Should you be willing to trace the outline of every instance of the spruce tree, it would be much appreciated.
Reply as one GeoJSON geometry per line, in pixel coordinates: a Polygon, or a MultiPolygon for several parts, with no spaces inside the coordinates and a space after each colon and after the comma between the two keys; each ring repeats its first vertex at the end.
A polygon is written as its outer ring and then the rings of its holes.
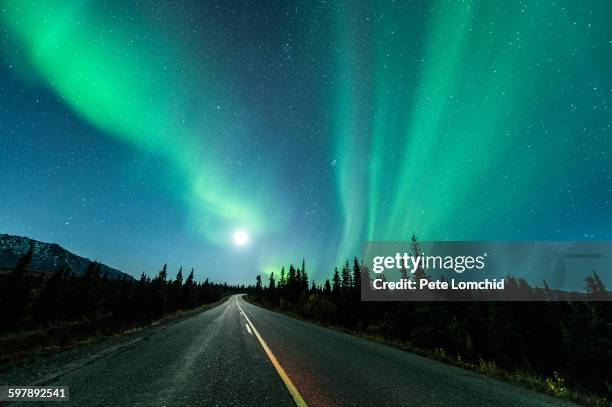
{"type": "Polygon", "coordinates": [[[327,296],[331,295],[332,289],[331,290],[331,285],[329,279],[326,279],[325,283],[324,284],[323,293],[327,296]]]}
{"type": "Polygon", "coordinates": [[[351,276],[349,264],[348,260],[347,260],[342,270],[342,276],[341,285],[343,290],[347,292],[348,292],[352,289],[353,284],[351,276]]]}
{"type": "Polygon", "coordinates": [[[261,299],[262,297],[262,290],[263,292],[262,286],[262,282],[261,275],[257,275],[256,278],[255,294],[256,298],[261,299]]]}
{"type": "Polygon", "coordinates": [[[336,296],[339,292],[341,287],[341,282],[339,273],[337,267],[336,267],[334,271],[334,274],[332,280],[332,293],[336,296]]]}

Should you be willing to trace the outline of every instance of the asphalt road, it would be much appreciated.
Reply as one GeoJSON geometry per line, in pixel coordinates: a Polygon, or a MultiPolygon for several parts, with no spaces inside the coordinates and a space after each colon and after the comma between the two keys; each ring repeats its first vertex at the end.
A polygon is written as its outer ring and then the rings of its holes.
{"type": "Polygon", "coordinates": [[[340,406],[344,405],[367,406],[540,406],[569,405],[555,399],[470,372],[443,364],[386,346],[304,322],[249,304],[239,296],[234,296],[219,306],[173,325],[151,332],[127,345],[58,375],[46,384],[70,386],[70,401],[58,405],[95,406],[214,406],[218,405],[257,406],[295,405],[287,386],[293,384],[297,393],[310,406],[340,406]],[[266,345],[258,341],[258,333],[266,345]]]}

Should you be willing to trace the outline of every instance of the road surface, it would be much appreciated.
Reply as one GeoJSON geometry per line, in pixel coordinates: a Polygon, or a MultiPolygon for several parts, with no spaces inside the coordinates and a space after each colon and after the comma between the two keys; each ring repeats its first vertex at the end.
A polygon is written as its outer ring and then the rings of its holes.
{"type": "MultiPolygon", "coordinates": [[[[57,373],[44,383],[50,386],[70,386],[70,401],[59,405],[92,406],[226,406],[291,406],[303,402],[311,406],[400,406],[539,406],[570,405],[552,398],[467,371],[423,358],[403,351],[304,322],[249,304],[240,296],[233,296],[219,306],[190,318],[158,330],[149,331],[143,336],[98,357],[86,356],[83,364],[73,363],[68,371],[57,373]]],[[[5,375],[0,382],[7,384],[5,375]]]]}

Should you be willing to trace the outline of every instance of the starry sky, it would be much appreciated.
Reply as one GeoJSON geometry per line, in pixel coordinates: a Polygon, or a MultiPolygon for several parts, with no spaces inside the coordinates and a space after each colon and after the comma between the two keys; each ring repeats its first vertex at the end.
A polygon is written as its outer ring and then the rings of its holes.
{"type": "Polygon", "coordinates": [[[320,281],[347,257],[356,256],[363,240],[407,240],[413,232],[423,240],[612,240],[612,4],[608,0],[539,2],[449,1],[165,1],[7,0],[0,2],[0,36],[2,55],[0,70],[0,231],[57,243],[78,254],[101,261],[136,276],[143,271],[153,275],[165,261],[172,270],[195,267],[196,277],[231,282],[253,282],[255,274],[305,260],[310,276],[320,281]],[[231,239],[236,230],[249,231],[250,244],[238,247],[231,239]]]}

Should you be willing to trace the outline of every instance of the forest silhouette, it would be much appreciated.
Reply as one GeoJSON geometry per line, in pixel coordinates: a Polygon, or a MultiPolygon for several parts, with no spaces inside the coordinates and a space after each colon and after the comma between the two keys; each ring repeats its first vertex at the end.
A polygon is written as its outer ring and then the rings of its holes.
{"type": "MultiPolygon", "coordinates": [[[[493,301],[439,301],[369,302],[361,300],[361,286],[372,284],[369,270],[356,257],[351,264],[347,261],[340,270],[336,268],[331,279],[327,279],[319,285],[309,279],[304,260],[301,267],[290,266],[281,270],[279,275],[271,273],[265,282],[259,274],[249,296],[256,303],[302,318],[396,345],[466,367],[499,376],[523,376],[524,381],[534,377],[543,377],[546,390],[558,396],[566,397],[569,389],[609,397],[612,381],[612,346],[612,303],[598,300],[610,295],[596,271],[585,279],[585,293],[580,301],[542,301],[550,290],[546,284],[544,289],[530,287],[525,280],[507,276],[506,289],[522,291],[526,299],[541,300],[515,302],[493,301]]],[[[406,274],[401,277],[416,279],[429,278],[422,269],[411,276],[406,274]]],[[[415,237],[413,242],[418,253],[418,244],[415,237]]],[[[551,293],[550,298],[560,297],[551,293]]]]}
{"type": "Polygon", "coordinates": [[[207,304],[215,303],[227,295],[244,290],[244,286],[235,286],[213,283],[207,279],[203,282],[195,281],[193,268],[184,278],[182,267],[173,279],[169,278],[166,264],[152,279],[143,273],[138,280],[125,275],[120,278],[111,278],[100,272],[101,264],[92,261],[81,276],[63,266],[49,273],[31,272],[27,270],[33,255],[31,247],[19,260],[13,269],[0,274],[0,346],[3,350],[0,355],[0,364],[19,361],[26,355],[42,349],[60,350],[92,337],[103,337],[138,327],[142,327],[167,316],[179,315],[207,304]]]}

